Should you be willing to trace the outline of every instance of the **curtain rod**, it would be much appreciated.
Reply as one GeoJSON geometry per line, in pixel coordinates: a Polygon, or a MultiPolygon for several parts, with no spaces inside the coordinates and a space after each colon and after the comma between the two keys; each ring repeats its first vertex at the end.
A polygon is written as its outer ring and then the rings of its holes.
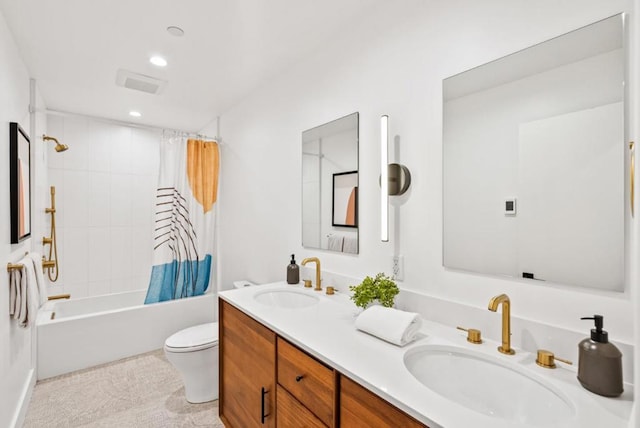
{"type": "Polygon", "coordinates": [[[202,134],[177,129],[165,128],[156,126],[140,124],[119,120],[106,118],[84,114],[47,109],[35,109],[36,112],[41,113],[65,117],[80,117],[112,124],[135,128],[162,131],[167,131],[185,134],[191,136],[208,140],[213,140],[220,144],[224,144],[216,137],[212,137],[202,134]]]}

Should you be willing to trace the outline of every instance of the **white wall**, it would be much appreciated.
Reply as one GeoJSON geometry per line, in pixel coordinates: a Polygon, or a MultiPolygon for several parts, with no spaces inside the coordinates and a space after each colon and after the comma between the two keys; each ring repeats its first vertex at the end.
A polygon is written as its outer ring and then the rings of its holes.
{"type": "Polygon", "coordinates": [[[143,289],[148,286],[152,257],[153,218],[159,161],[159,132],[120,126],[80,116],[64,116],[49,115],[47,135],[58,138],[60,142],[69,145],[69,150],[59,153],[55,152],[53,142],[47,147],[49,184],[56,187],[56,215],[60,277],[51,290],[56,293],[70,293],[73,298],[143,289]]]}
{"type": "MultiPolygon", "coordinates": [[[[0,238],[0,263],[3,267],[8,262],[16,262],[27,252],[37,248],[36,242],[42,233],[44,218],[44,203],[42,197],[46,173],[43,167],[45,160],[41,139],[36,136],[41,135],[46,127],[46,118],[42,115],[38,115],[33,123],[29,115],[30,87],[29,73],[22,60],[4,19],[4,15],[0,12],[0,95],[0,150],[2,161],[0,177],[0,238]],[[9,122],[18,122],[30,136],[31,147],[32,237],[18,244],[10,245],[9,134],[9,122]]],[[[9,427],[21,425],[35,380],[35,328],[20,328],[15,321],[10,320],[8,313],[8,275],[4,272],[0,277],[0,358],[0,426],[9,427]]],[[[44,107],[41,98],[36,95],[35,104],[39,107],[44,107]]]]}
{"type": "Polygon", "coordinates": [[[574,0],[562,2],[547,0],[534,2],[507,0],[484,1],[460,0],[440,4],[421,0],[408,0],[387,5],[383,9],[367,11],[346,36],[331,40],[314,58],[280,75],[222,117],[221,136],[224,142],[220,216],[222,287],[230,287],[232,280],[245,278],[260,282],[284,280],[289,253],[320,257],[323,269],[360,277],[384,270],[389,272],[393,252],[405,255],[405,288],[484,309],[492,296],[506,291],[511,297],[514,316],[555,325],[587,334],[590,326],[578,317],[601,312],[612,341],[633,342],[632,304],[628,295],[616,295],[560,286],[532,285],[516,280],[450,271],[442,267],[442,79],[457,73],[625,10],[627,1],[574,0]],[[360,256],[350,257],[329,252],[305,250],[300,245],[300,196],[291,186],[300,186],[300,132],[352,112],[360,111],[360,256]],[[390,114],[390,134],[397,137],[394,149],[397,159],[411,168],[412,188],[392,208],[391,242],[383,243],[379,241],[378,176],[379,116],[390,114]]]}

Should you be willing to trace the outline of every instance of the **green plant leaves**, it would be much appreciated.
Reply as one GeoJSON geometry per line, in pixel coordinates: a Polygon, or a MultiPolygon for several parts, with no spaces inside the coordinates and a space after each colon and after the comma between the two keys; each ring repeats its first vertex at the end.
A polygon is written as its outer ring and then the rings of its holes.
{"type": "Polygon", "coordinates": [[[365,308],[371,303],[377,300],[382,306],[389,307],[393,307],[395,296],[399,293],[399,289],[394,281],[383,273],[379,273],[373,278],[367,276],[360,285],[348,287],[353,293],[351,298],[358,307],[365,308]]]}

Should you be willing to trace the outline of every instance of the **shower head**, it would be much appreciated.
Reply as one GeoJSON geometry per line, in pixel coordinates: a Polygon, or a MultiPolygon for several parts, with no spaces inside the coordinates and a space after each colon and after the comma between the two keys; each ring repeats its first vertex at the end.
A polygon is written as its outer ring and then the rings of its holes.
{"type": "Polygon", "coordinates": [[[54,141],[56,145],[55,149],[57,153],[58,152],[62,152],[68,150],[69,147],[65,144],[62,144],[54,137],[43,135],[43,141],[54,141]]]}

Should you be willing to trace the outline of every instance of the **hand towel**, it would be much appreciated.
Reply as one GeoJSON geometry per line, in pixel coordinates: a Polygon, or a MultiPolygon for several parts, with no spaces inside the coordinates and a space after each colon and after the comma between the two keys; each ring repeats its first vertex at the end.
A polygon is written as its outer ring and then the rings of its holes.
{"type": "Polygon", "coordinates": [[[399,346],[403,346],[415,340],[418,332],[422,324],[422,320],[419,314],[415,313],[402,311],[377,305],[368,308],[361,313],[356,319],[355,324],[356,328],[391,343],[399,346]]]}
{"type": "Polygon", "coordinates": [[[24,266],[22,270],[21,287],[23,302],[21,306],[21,312],[19,320],[19,325],[22,327],[27,327],[35,322],[39,305],[39,299],[36,281],[36,275],[32,259],[27,255],[17,263],[24,266]]]}
{"type": "Polygon", "coordinates": [[[342,251],[346,253],[357,253],[358,249],[358,242],[357,238],[353,237],[344,237],[343,249],[342,251]]]}
{"type": "Polygon", "coordinates": [[[19,314],[21,302],[20,285],[20,272],[17,270],[12,270],[9,274],[9,291],[10,295],[9,304],[9,314],[11,318],[15,319],[19,318],[20,314],[19,314]]]}
{"type": "Polygon", "coordinates": [[[336,251],[341,252],[343,248],[343,236],[339,235],[333,235],[333,234],[328,236],[328,249],[332,251],[336,251]]]}
{"type": "Polygon", "coordinates": [[[31,259],[34,268],[35,276],[35,280],[37,288],[38,294],[38,308],[42,307],[48,300],[47,284],[43,273],[42,264],[42,255],[36,252],[32,252],[28,254],[31,259]]]}

